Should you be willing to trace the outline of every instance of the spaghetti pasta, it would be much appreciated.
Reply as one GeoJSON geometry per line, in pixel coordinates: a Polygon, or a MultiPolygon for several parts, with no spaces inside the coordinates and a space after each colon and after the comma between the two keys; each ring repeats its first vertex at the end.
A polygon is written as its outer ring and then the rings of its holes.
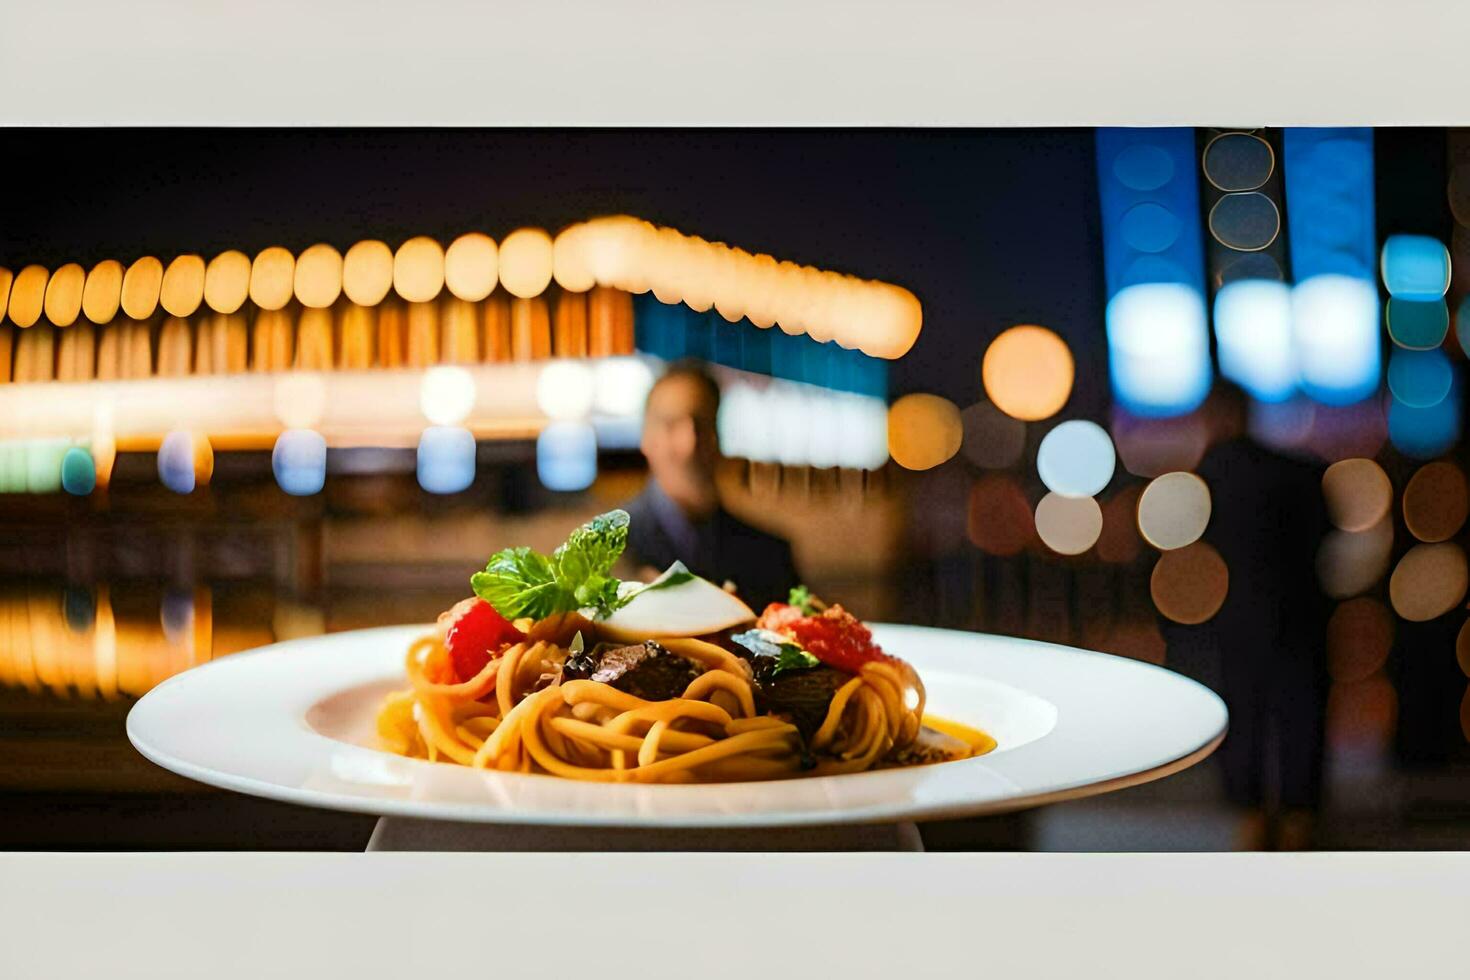
{"type": "MultiPolygon", "coordinates": [[[[604,607],[577,607],[591,588],[568,589],[578,600],[546,609],[547,576],[537,577],[535,603],[505,587],[529,560],[526,549],[516,549],[491,582],[475,576],[476,597],[443,614],[437,627],[411,644],[404,662],[409,686],[386,697],[376,723],[384,749],[401,755],[483,769],[604,782],[676,783],[755,780],[862,772],[873,768],[964,758],[995,746],[984,736],[969,741],[924,726],[925,688],[912,666],[879,650],[862,624],[837,606],[827,608],[798,589],[791,604],[773,604],[746,633],[733,628],[757,619],[745,605],[701,635],[666,636],[655,630],[632,631],[616,611],[660,586],[595,585],[604,607]]],[[[660,580],[697,603],[717,588],[677,567],[660,580]]],[[[576,533],[547,563],[555,586],[556,561],[595,521],[576,533]]],[[[735,607],[720,592],[722,614],[735,607]]]]}

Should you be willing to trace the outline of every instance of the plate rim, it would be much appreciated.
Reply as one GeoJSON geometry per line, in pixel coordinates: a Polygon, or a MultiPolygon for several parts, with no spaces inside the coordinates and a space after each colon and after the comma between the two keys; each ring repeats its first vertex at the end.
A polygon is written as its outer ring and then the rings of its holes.
{"type": "MultiPolygon", "coordinates": [[[[151,709],[144,705],[159,692],[199,681],[197,676],[213,668],[238,669],[264,655],[282,655],[282,648],[348,636],[407,633],[431,628],[431,624],[388,625],[289,639],[222,657],[178,673],[151,689],[130,708],[125,725],[130,744],[149,761],[175,774],[213,787],[295,805],[378,816],[465,822],[506,826],[620,827],[649,829],[786,827],[884,823],[996,815],[1105,793],[1161,779],[1196,764],[1215,752],[1229,730],[1229,711],[1218,694],[1200,682],[1159,665],[1080,648],[1028,638],[896,623],[872,623],[874,630],[940,634],[973,642],[995,641],[1108,663],[1108,669],[1153,673],[1204,697],[1219,714],[1211,734],[1193,747],[1141,769],[983,801],[955,799],[926,802],[899,800],[846,808],[808,811],[781,809],[728,813],[617,814],[594,811],[519,811],[457,801],[429,801],[320,790],[261,779],[197,763],[146,741],[134,723],[151,709]]],[[[445,764],[409,759],[336,739],[313,728],[302,715],[296,722],[311,739],[429,767],[445,764]]],[[[971,677],[1002,685],[1057,706],[1047,694],[976,671],[971,677]]],[[[811,778],[847,781],[915,771],[931,767],[917,767],[811,778]]],[[[1059,710],[1058,722],[1043,736],[1003,754],[1022,753],[1031,745],[1047,742],[1063,724],[1065,714],[1059,710]]],[[[545,774],[487,773],[483,776],[568,782],[545,774]]],[[[311,706],[354,685],[343,682],[332,689],[315,688],[311,706]]],[[[941,764],[945,768],[976,763],[990,767],[986,757],[941,764]]],[[[723,783],[710,786],[767,786],[771,783],[723,783]]],[[[689,787],[641,786],[654,791],[689,787]]]]}

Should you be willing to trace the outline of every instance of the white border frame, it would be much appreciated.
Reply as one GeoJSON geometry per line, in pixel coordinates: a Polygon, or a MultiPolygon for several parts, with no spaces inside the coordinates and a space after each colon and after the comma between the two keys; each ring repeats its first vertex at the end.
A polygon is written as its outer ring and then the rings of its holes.
{"type": "Polygon", "coordinates": [[[0,122],[19,125],[885,126],[1268,125],[1449,125],[1470,117],[1463,82],[1470,5],[1434,0],[1305,2],[1272,0],[1038,0],[752,0],[693,3],[664,0],[257,0],[248,4],[199,3],[195,0],[10,0],[0,8],[0,122]]]}

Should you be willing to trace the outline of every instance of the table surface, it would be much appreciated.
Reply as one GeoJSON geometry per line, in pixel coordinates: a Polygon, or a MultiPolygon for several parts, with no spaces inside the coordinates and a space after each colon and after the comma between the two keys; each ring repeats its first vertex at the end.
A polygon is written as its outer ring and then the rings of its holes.
{"type": "Polygon", "coordinates": [[[1145,977],[1464,976],[1463,918],[1470,891],[1470,855],[1458,853],[1179,854],[438,854],[0,853],[0,975],[19,977],[331,977],[432,976],[476,964],[500,977],[764,977],[809,975],[912,977],[939,975],[1145,977]],[[496,941],[508,929],[516,941],[496,941]]]}

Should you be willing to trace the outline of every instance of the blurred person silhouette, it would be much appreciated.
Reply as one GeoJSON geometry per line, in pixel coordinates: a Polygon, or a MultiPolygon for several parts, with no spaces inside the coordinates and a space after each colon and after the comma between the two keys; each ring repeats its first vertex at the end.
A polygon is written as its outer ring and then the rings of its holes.
{"type": "Polygon", "coordinates": [[[1326,624],[1330,606],[1317,581],[1314,558],[1328,526],[1321,488],[1322,468],[1281,454],[1247,437],[1247,399],[1239,389],[1221,382],[1201,410],[1210,435],[1210,447],[1196,470],[1211,489],[1212,513],[1203,539],[1217,550],[1229,570],[1228,594],[1218,614],[1199,627],[1163,623],[1172,660],[1178,648],[1204,652],[1218,663],[1219,691],[1230,712],[1229,731],[1219,751],[1227,796],[1243,813],[1235,841],[1241,850],[1310,848],[1322,791],[1326,693],[1326,624]]]}
{"type": "Polygon", "coordinates": [[[670,365],[651,387],[646,402],[640,448],[648,463],[650,477],[643,491],[625,506],[631,517],[627,553],[637,577],[648,579],[678,560],[693,572],[716,583],[733,582],[738,595],[758,612],[770,601],[785,601],[791,588],[799,584],[790,546],[784,539],[746,524],[723,508],[716,482],[716,470],[721,459],[716,426],[720,402],[719,384],[700,361],[682,359],[670,365]]]}

